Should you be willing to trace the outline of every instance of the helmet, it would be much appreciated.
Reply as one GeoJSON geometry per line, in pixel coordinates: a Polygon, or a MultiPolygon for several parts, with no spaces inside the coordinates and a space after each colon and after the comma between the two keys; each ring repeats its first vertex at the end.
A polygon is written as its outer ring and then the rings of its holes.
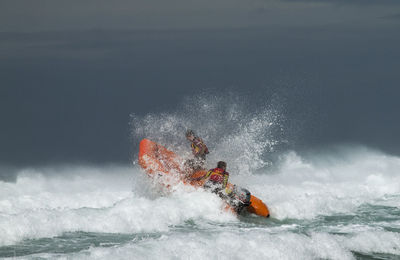
{"type": "Polygon", "coordinates": [[[217,168],[226,168],[227,166],[226,162],[222,161],[219,161],[217,164],[217,168]]]}
{"type": "Polygon", "coordinates": [[[189,130],[186,131],[186,137],[191,136],[195,136],[195,135],[194,131],[189,129],[189,130]]]}

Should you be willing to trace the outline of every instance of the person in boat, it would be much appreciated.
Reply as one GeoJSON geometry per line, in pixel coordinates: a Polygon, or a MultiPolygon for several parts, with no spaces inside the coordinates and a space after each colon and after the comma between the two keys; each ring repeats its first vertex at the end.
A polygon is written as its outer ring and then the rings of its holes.
{"type": "Polygon", "coordinates": [[[203,169],[205,163],[206,157],[206,156],[209,152],[208,148],[201,138],[195,135],[194,131],[192,130],[187,130],[186,133],[186,137],[191,143],[192,152],[194,157],[194,159],[190,159],[186,161],[185,165],[186,167],[191,169],[194,171],[198,169],[203,169]]]}
{"type": "Polygon", "coordinates": [[[219,195],[220,197],[225,198],[231,194],[233,192],[227,186],[229,177],[229,173],[226,170],[227,164],[223,161],[219,161],[217,164],[217,168],[211,169],[202,177],[199,179],[206,179],[206,181],[203,186],[205,189],[210,191],[219,195]]]}
{"type": "Polygon", "coordinates": [[[220,198],[224,200],[239,214],[242,210],[242,209],[250,205],[250,193],[245,189],[239,188],[234,185],[228,185],[229,174],[226,170],[227,166],[227,163],[223,161],[219,161],[216,168],[210,170],[204,175],[200,177],[192,180],[199,181],[206,179],[206,180],[203,186],[204,189],[217,194],[220,198]],[[237,198],[238,189],[240,191],[239,196],[243,196],[243,198],[237,198]]]}

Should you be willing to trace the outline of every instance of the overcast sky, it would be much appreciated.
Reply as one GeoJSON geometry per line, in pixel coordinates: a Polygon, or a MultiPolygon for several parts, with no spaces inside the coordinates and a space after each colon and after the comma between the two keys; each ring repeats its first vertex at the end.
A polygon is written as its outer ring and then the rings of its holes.
{"type": "Polygon", "coordinates": [[[294,143],[300,147],[353,141],[400,155],[398,110],[400,112],[400,0],[323,0],[319,1],[227,0],[183,1],[179,0],[107,1],[1,0],[0,8],[0,163],[10,165],[26,165],[76,162],[83,163],[129,163],[134,152],[129,137],[129,115],[133,113],[141,115],[175,110],[186,97],[205,92],[221,95],[228,92],[255,97],[276,95],[281,96],[290,127],[297,124],[301,130],[290,133],[294,143]],[[144,96],[152,96],[152,102],[145,101],[144,96]]]}
{"type": "Polygon", "coordinates": [[[114,1],[102,0],[40,0],[36,1],[26,0],[1,0],[0,5],[0,31],[33,31],[66,30],[107,29],[123,29],[198,28],[220,28],[277,25],[316,25],[341,24],[370,26],[387,22],[391,18],[396,21],[400,12],[400,3],[396,0],[276,0],[204,0],[200,1],[186,0],[118,0],[114,1]]]}

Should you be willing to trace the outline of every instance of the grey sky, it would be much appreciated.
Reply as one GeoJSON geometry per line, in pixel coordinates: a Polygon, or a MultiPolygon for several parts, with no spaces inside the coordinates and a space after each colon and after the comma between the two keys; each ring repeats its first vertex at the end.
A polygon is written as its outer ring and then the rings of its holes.
{"type": "Polygon", "coordinates": [[[109,29],[133,29],[212,28],[247,27],[252,26],[287,25],[318,25],[352,23],[351,24],[368,26],[383,22],[377,18],[384,16],[392,15],[400,12],[400,6],[396,0],[333,0],[289,1],[267,0],[251,0],[247,1],[237,0],[204,0],[200,1],[184,0],[135,0],[131,1],[125,0],[110,1],[104,0],[57,0],[41,0],[37,1],[23,0],[18,1],[10,0],[1,0],[0,5],[0,31],[31,31],[64,30],[109,29]]]}
{"type": "Polygon", "coordinates": [[[356,142],[400,154],[399,138],[400,124],[398,118],[400,90],[398,86],[400,81],[400,23],[398,19],[382,19],[400,14],[398,3],[383,0],[382,4],[362,4],[358,1],[349,1],[357,4],[345,4],[341,1],[303,1],[295,3],[291,1],[160,1],[2,1],[0,3],[0,165],[24,165],[75,162],[105,163],[109,162],[128,163],[135,151],[129,138],[129,115],[174,111],[184,98],[204,92],[220,95],[229,92],[249,97],[249,103],[257,108],[257,98],[275,95],[280,97],[287,117],[287,132],[296,147],[309,147],[341,142],[356,142]],[[152,97],[152,103],[142,99],[146,95],[152,97]]]}

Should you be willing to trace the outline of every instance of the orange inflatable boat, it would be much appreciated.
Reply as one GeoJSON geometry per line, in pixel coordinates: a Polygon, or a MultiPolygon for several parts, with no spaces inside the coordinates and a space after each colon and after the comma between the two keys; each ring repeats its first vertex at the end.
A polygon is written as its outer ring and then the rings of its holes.
{"type": "MultiPolygon", "coordinates": [[[[175,184],[182,182],[187,185],[191,185],[195,187],[200,187],[204,185],[205,180],[196,180],[196,179],[205,175],[207,171],[203,170],[200,170],[188,175],[183,166],[184,164],[184,160],[173,152],[161,145],[148,139],[144,139],[140,142],[139,151],[139,163],[149,176],[155,178],[162,178],[164,185],[168,187],[175,184]]],[[[227,183],[234,192],[235,196],[235,201],[227,201],[229,206],[227,208],[238,213],[240,213],[245,208],[249,212],[264,217],[269,217],[269,211],[267,206],[259,199],[246,190],[230,183],[227,183]]]]}

